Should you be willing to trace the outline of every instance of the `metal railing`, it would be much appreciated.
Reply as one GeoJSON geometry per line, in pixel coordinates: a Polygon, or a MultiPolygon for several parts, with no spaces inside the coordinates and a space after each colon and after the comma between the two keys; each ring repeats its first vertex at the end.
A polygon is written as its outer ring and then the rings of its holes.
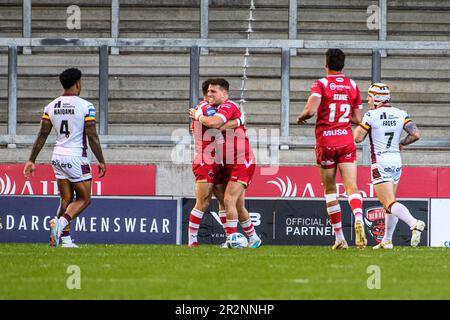
{"type": "MultiPolygon", "coordinates": [[[[144,39],[120,39],[120,0],[111,0],[111,38],[60,39],[48,38],[31,38],[31,0],[23,0],[23,38],[0,38],[0,46],[8,47],[8,126],[6,135],[0,135],[0,143],[7,143],[12,145],[18,143],[30,143],[34,142],[34,136],[17,135],[17,60],[18,48],[23,48],[23,53],[31,53],[31,47],[94,47],[99,49],[99,96],[100,134],[103,142],[108,144],[141,143],[171,143],[169,139],[158,137],[120,136],[108,136],[108,97],[109,89],[108,84],[109,48],[112,54],[118,54],[120,47],[184,48],[190,48],[190,106],[195,105],[198,100],[199,88],[199,74],[200,62],[199,55],[207,53],[209,48],[271,48],[280,49],[281,55],[281,72],[280,131],[281,132],[280,143],[289,144],[304,145],[289,135],[290,85],[290,78],[291,56],[303,49],[326,49],[330,48],[353,49],[364,49],[372,51],[372,65],[371,78],[373,83],[381,80],[381,62],[382,52],[389,49],[406,50],[450,50],[450,41],[387,41],[387,0],[379,0],[379,18],[380,24],[378,41],[314,40],[305,40],[297,39],[297,14],[298,4],[297,0],[289,0],[289,21],[288,40],[250,39],[208,39],[209,23],[209,0],[200,0],[200,39],[144,39]]],[[[449,140],[443,139],[437,142],[423,140],[418,145],[438,147],[450,145],[449,140]]],[[[363,150],[365,162],[368,163],[368,148],[364,145],[363,150]]]]}
{"type": "MultiPolygon", "coordinates": [[[[307,40],[267,40],[255,39],[247,40],[225,39],[127,39],[101,38],[67,39],[27,38],[0,38],[0,46],[8,46],[8,134],[0,139],[0,144],[9,141],[23,141],[27,140],[11,137],[16,135],[17,115],[17,57],[18,47],[94,47],[99,48],[99,100],[100,122],[100,134],[106,136],[108,132],[108,63],[109,59],[108,48],[117,47],[190,48],[190,105],[195,105],[198,100],[199,86],[199,57],[201,48],[274,48],[281,49],[281,108],[280,112],[281,120],[280,125],[281,137],[279,141],[289,143],[290,76],[290,50],[339,48],[346,49],[367,49],[373,52],[372,59],[379,55],[379,50],[397,49],[420,50],[450,50],[450,41],[347,41],[307,40]]],[[[374,72],[374,63],[372,63],[372,77],[374,72]]],[[[112,137],[111,141],[120,141],[112,137]]]]}
{"type": "MultiPolygon", "coordinates": [[[[226,39],[143,39],[87,38],[83,39],[23,38],[0,38],[0,47],[8,47],[8,134],[16,134],[17,86],[17,47],[94,47],[99,48],[99,91],[100,124],[101,134],[107,134],[108,112],[108,48],[115,47],[189,48],[191,52],[190,67],[190,105],[195,105],[198,100],[199,84],[199,49],[204,48],[274,48],[281,49],[281,123],[280,128],[282,137],[289,137],[290,71],[290,50],[339,48],[344,49],[365,49],[372,50],[372,56],[373,62],[381,50],[395,49],[420,50],[450,50],[450,41],[354,41],[302,40],[226,39]]],[[[374,63],[372,63],[372,78],[375,71],[374,63]]]]}
{"type": "MultiPolygon", "coordinates": [[[[32,46],[51,46],[61,44],[61,46],[72,45],[98,47],[100,56],[99,79],[100,134],[106,135],[108,131],[108,51],[110,47],[111,54],[119,54],[119,46],[137,46],[160,47],[158,40],[152,44],[150,39],[146,39],[146,44],[141,45],[138,39],[120,39],[120,0],[111,0],[111,38],[107,39],[32,39],[32,0],[23,0],[23,41],[32,43],[29,47],[21,44],[17,39],[9,39],[13,41],[3,41],[10,48],[9,53],[8,75],[9,93],[8,134],[15,134],[16,130],[15,124],[17,101],[17,47],[23,47],[23,54],[30,54],[32,46]]],[[[229,42],[237,40],[225,40],[209,39],[209,0],[200,0],[200,42],[192,43],[194,39],[180,47],[191,47],[190,71],[190,103],[194,106],[198,98],[199,64],[198,50],[203,54],[208,54],[208,48],[215,47],[252,48],[280,48],[282,53],[281,66],[281,114],[280,129],[282,138],[289,136],[290,84],[290,57],[285,50],[289,49],[290,55],[296,55],[298,48],[328,48],[333,47],[346,48],[342,41],[333,46],[332,41],[310,41],[295,43],[298,35],[297,24],[298,0],[288,0],[288,37],[290,44],[279,42],[276,46],[272,40],[255,41],[255,46],[234,46],[229,42]],[[219,46],[211,44],[210,41],[218,41],[223,44],[219,46]]],[[[360,43],[353,41],[355,48],[372,49],[372,82],[379,82],[381,78],[381,54],[384,47],[367,45],[362,47],[360,43]]],[[[379,0],[379,40],[387,41],[387,0],[379,0]]],[[[181,39],[167,39],[163,47],[174,47],[181,39]]]]}

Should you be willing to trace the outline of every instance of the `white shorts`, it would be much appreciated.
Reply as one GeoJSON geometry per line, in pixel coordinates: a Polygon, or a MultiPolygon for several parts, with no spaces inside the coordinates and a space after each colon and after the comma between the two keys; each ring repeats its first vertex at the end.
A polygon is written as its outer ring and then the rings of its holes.
{"type": "Polygon", "coordinates": [[[56,179],[67,179],[71,182],[79,182],[89,180],[93,179],[92,178],[91,168],[89,159],[86,157],[52,154],[52,165],[56,179]]]}
{"type": "Polygon", "coordinates": [[[371,165],[371,176],[373,184],[377,184],[385,182],[393,182],[394,184],[398,184],[402,173],[402,165],[398,163],[397,164],[389,163],[375,163],[371,165]]]}

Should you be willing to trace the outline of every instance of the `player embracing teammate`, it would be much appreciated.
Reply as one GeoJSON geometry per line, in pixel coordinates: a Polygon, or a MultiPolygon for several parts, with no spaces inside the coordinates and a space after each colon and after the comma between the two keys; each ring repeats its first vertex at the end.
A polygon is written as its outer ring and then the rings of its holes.
{"type": "Polygon", "coordinates": [[[333,249],[347,249],[348,245],[345,239],[342,228],[342,215],[336,188],[336,180],[337,168],[340,171],[349,203],[355,218],[355,243],[358,249],[366,248],[367,242],[364,227],[362,205],[362,199],[357,186],[357,161],[356,148],[351,127],[351,123],[357,124],[361,123],[363,106],[359,88],[355,82],[342,73],[345,61],[345,54],[339,49],[329,49],[326,53],[326,77],[315,81],[311,87],[311,93],[304,109],[297,119],[297,123],[302,125],[308,123],[305,121],[317,114],[315,133],[316,137],[316,160],[324,189],[327,211],[331,221],[336,238],[333,249]]]}
{"type": "MultiPolygon", "coordinates": [[[[204,148],[202,157],[206,157],[215,161],[211,166],[218,171],[213,171],[220,183],[225,182],[226,186],[223,197],[226,219],[220,219],[224,225],[227,236],[236,232],[238,221],[249,238],[249,248],[256,248],[261,247],[261,240],[256,233],[248,212],[245,207],[245,190],[250,183],[256,167],[255,159],[246,133],[243,114],[236,103],[228,99],[229,83],[224,79],[209,79],[203,107],[198,106],[194,109],[190,109],[190,117],[202,127],[202,140],[208,140],[210,136],[215,136],[216,144],[209,148],[204,148]],[[222,140],[216,138],[218,130],[223,131],[222,140]],[[205,127],[210,129],[205,131],[205,127]]],[[[192,234],[195,230],[191,228],[193,220],[198,230],[204,210],[201,214],[194,208],[190,215],[189,244],[193,245],[192,234]]],[[[196,192],[197,204],[199,200],[198,188],[200,180],[197,176],[195,162],[198,158],[197,151],[193,168],[196,179],[196,192]]],[[[200,167],[205,165],[202,161],[200,167]]]]}

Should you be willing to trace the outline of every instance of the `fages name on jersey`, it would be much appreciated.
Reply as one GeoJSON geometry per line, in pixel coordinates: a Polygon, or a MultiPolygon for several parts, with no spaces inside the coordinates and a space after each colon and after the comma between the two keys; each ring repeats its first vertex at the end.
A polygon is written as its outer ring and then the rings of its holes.
{"type": "Polygon", "coordinates": [[[385,106],[366,112],[360,125],[363,128],[368,131],[370,142],[372,163],[388,163],[401,164],[399,144],[404,125],[411,121],[411,119],[407,112],[391,106],[385,106]]]}

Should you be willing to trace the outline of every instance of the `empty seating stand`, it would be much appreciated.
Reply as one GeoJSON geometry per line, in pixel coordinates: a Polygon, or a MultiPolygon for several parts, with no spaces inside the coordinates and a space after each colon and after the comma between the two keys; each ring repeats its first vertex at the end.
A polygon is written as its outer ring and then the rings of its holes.
{"type": "MultiPolygon", "coordinates": [[[[189,106],[189,48],[120,48],[120,55],[109,55],[109,134],[127,134],[161,136],[170,136],[175,128],[187,128],[189,121],[185,112],[189,106]]],[[[448,136],[450,127],[450,53],[443,51],[388,50],[382,60],[382,80],[390,85],[394,105],[408,110],[422,132],[422,137],[432,139],[448,136]]],[[[64,68],[75,66],[83,71],[83,97],[98,104],[99,72],[98,48],[71,48],[35,47],[30,55],[18,54],[18,134],[36,134],[44,105],[61,92],[57,76],[64,68]]],[[[120,0],[120,38],[200,38],[200,0],[158,1],[120,0]]],[[[368,27],[368,7],[379,1],[346,0],[342,1],[320,0],[298,0],[297,38],[316,40],[378,40],[378,31],[368,27]]],[[[278,49],[250,49],[244,95],[248,128],[280,128],[280,74],[281,56],[278,49]]],[[[91,38],[111,36],[111,0],[82,0],[76,2],[81,10],[81,30],[69,30],[66,24],[68,16],[67,9],[74,1],[54,1],[32,0],[32,37],[55,38],[91,38]]],[[[450,41],[450,3],[443,1],[388,1],[387,40],[425,40],[450,41]]],[[[291,59],[290,136],[314,138],[313,126],[300,127],[295,125],[295,119],[305,104],[312,81],[324,76],[324,50],[300,49],[291,59]]],[[[209,38],[226,38],[247,39],[250,0],[240,1],[211,0],[209,15],[209,38]]],[[[244,55],[245,49],[212,49],[200,58],[200,81],[212,77],[225,77],[231,82],[231,98],[240,100],[244,55]]],[[[288,39],[288,0],[254,0],[251,39],[288,39]]],[[[172,147],[157,145],[110,145],[106,155],[112,162],[129,163],[170,162],[172,147]]],[[[347,54],[345,73],[357,81],[361,89],[363,100],[371,79],[371,50],[344,50],[347,54]]],[[[0,37],[22,37],[22,0],[5,0],[0,3],[0,37]]],[[[412,145],[404,155],[405,163],[416,165],[447,165],[450,148],[419,147],[424,157],[417,157],[417,150],[412,145]]],[[[0,134],[6,134],[7,118],[7,48],[0,48],[0,134]]],[[[292,145],[290,149],[281,152],[281,162],[292,164],[312,164],[314,157],[313,149],[292,145]]],[[[28,155],[20,150],[8,150],[1,145],[1,161],[25,160],[28,155]]]]}

